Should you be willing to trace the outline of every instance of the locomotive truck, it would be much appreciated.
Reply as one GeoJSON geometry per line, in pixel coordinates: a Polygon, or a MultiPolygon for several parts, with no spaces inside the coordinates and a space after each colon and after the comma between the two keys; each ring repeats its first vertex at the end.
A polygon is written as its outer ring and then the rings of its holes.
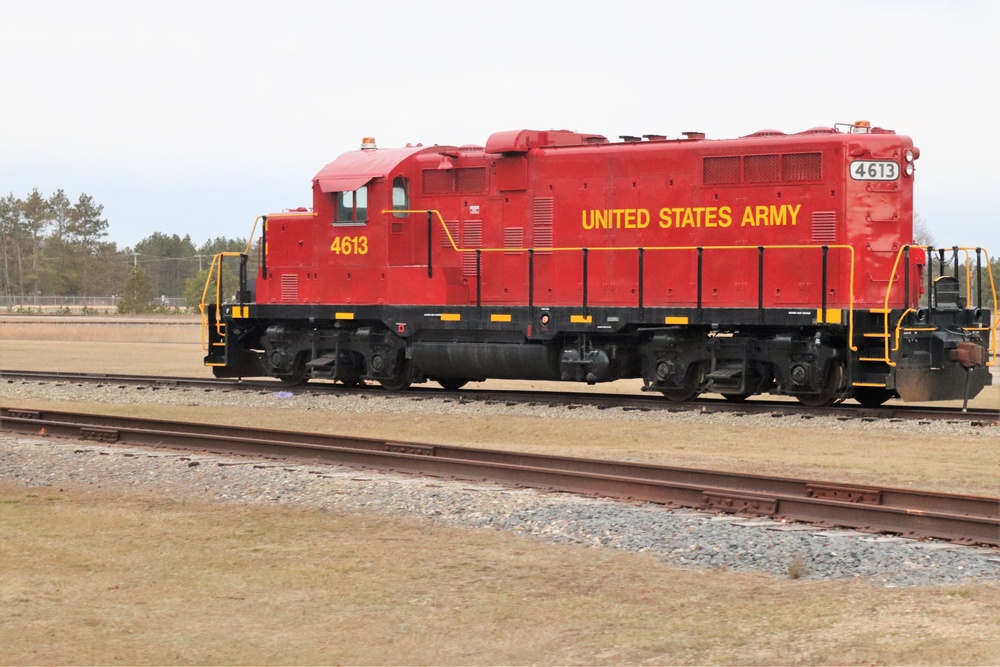
{"type": "Polygon", "coordinates": [[[216,256],[202,306],[207,364],[218,377],[271,376],[293,386],[317,377],[349,384],[375,382],[392,391],[430,380],[450,389],[488,378],[598,383],[633,378],[672,401],[687,401],[706,391],[737,401],[759,393],[786,395],[814,407],[850,398],[872,407],[896,396],[906,401],[970,399],[989,384],[996,347],[996,294],[985,249],[964,246],[928,247],[913,243],[913,184],[918,151],[910,138],[862,121],[794,133],[766,130],[724,141],[700,134],[624,136],[613,142],[603,136],[565,130],[497,132],[478,145],[378,148],[373,138],[328,164],[312,179],[312,207],[262,216],[261,234],[242,252],[216,256]],[[223,284],[223,264],[239,262],[239,285],[223,284]],[[256,276],[247,275],[252,249],[258,253],[256,276]]]}

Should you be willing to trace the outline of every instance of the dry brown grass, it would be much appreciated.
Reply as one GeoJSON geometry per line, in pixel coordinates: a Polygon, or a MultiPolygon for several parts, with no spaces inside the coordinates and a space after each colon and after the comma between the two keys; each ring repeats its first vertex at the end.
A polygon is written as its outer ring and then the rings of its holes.
{"type": "MultiPolygon", "coordinates": [[[[864,582],[816,582],[788,577],[676,570],[646,557],[578,547],[548,545],[504,533],[450,529],[407,518],[271,507],[224,506],[181,499],[77,489],[31,489],[0,487],[0,664],[1000,664],[1000,586],[877,589],[864,582]]],[[[507,441],[520,447],[725,468],[753,469],[801,476],[886,481],[996,490],[997,440],[960,443],[944,436],[913,442],[892,433],[863,432],[850,437],[779,419],[780,431],[703,425],[675,428],[621,421],[507,417],[482,420],[439,414],[330,415],[286,409],[256,416],[261,424],[429,441],[443,439],[493,446],[507,441]]],[[[16,340],[0,338],[0,368],[206,375],[197,343],[99,342],[16,340]]],[[[118,405],[116,413],[240,423],[247,419],[239,410],[185,406],[118,405]]],[[[110,406],[94,403],[43,407],[97,411],[110,406]]]]}
{"type": "Polygon", "coordinates": [[[270,507],[225,506],[164,497],[107,495],[79,489],[0,488],[0,664],[502,664],[995,664],[1000,658],[1000,587],[877,590],[862,582],[819,583],[723,572],[694,572],[668,568],[648,557],[581,547],[548,545],[504,533],[448,529],[414,519],[270,507]]]}
{"type": "Polygon", "coordinates": [[[210,377],[212,372],[202,364],[204,353],[202,346],[200,320],[188,316],[166,319],[167,324],[122,322],[109,318],[87,318],[83,321],[60,322],[50,318],[0,318],[0,369],[135,374],[151,372],[143,369],[151,364],[160,369],[154,373],[183,376],[210,377]],[[156,360],[146,358],[154,345],[156,360]]]}
{"type": "Polygon", "coordinates": [[[200,318],[188,315],[164,316],[158,320],[103,317],[62,318],[52,317],[0,317],[0,341],[65,341],[88,342],[131,342],[200,344],[200,318]]]}

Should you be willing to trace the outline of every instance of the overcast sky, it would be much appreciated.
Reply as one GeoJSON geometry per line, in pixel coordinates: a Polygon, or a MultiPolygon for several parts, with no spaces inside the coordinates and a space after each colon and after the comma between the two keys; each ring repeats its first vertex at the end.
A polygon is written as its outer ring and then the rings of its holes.
{"type": "Polygon", "coordinates": [[[0,196],[64,190],[73,201],[84,192],[104,206],[111,240],[128,247],[155,231],[190,236],[197,245],[215,236],[247,236],[257,215],[311,204],[310,180],[324,165],[371,135],[384,147],[413,143],[482,144],[497,130],[565,128],[608,136],[705,132],[709,138],[728,138],[769,127],[789,132],[863,119],[912,137],[922,153],[917,165],[916,208],[939,244],[981,245],[1000,256],[1000,195],[997,85],[1000,62],[1000,1],[901,1],[756,2],[731,0],[493,1],[233,1],[0,0],[0,196]]]}

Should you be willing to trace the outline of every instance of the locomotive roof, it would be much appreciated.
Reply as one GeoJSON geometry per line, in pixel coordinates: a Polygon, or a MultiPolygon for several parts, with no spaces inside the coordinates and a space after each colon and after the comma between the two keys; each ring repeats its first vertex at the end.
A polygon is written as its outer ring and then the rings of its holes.
{"type": "Polygon", "coordinates": [[[364,149],[345,153],[327,165],[314,177],[313,181],[318,183],[323,192],[335,192],[356,190],[375,178],[384,177],[398,165],[408,158],[421,152],[456,151],[454,146],[433,146],[427,147],[418,145],[401,148],[377,149],[364,149]]]}
{"type": "MultiPolygon", "coordinates": [[[[653,143],[681,143],[706,140],[705,134],[698,132],[685,132],[683,139],[667,140],[666,135],[644,135],[645,141],[637,137],[622,137],[622,143],[610,143],[603,135],[580,133],[568,130],[514,130],[497,132],[488,137],[485,147],[460,147],[439,145],[425,146],[420,145],[398,148],[376,149],[374,143],[359,150],[347,152],[325,166],[313,179],[323,192],[354,191],[376,178],[384,178],[404,161],[420,153],[438,153],[451,155],[471,150],[500,154],[526,153],[539,148],[571,149],[575,147],[595,147],[602,146],[606,149],[624,145],[647,145],[653,143]]],[[[773,141],[790,141],[811,135],[819,139],[824,135],[834,136],[841,142],[846,137],[863,136],[841,131],[836,124],[834,127],[816,127],[792,134],[772,129],[766,129],[733,139],[720,140],[742,142],[766,139],[773,141]]],[[[860,121],[851,127],[865,127],[865,134],[895,134],[892,130],[869,126],[866,121],[860,121]]]]}

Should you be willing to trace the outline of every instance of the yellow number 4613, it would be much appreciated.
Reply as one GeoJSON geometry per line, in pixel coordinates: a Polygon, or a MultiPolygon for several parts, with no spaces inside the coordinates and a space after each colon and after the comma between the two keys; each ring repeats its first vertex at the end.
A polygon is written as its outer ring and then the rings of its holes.
{"type": "Polygon", "coordinates": [[[368,240],[366,236],[358,236],[356,237],[346,236],[335,237],[331,245],[330,249],[334,254],[351,255],[365,255],[368,251],[368,240]]]}

